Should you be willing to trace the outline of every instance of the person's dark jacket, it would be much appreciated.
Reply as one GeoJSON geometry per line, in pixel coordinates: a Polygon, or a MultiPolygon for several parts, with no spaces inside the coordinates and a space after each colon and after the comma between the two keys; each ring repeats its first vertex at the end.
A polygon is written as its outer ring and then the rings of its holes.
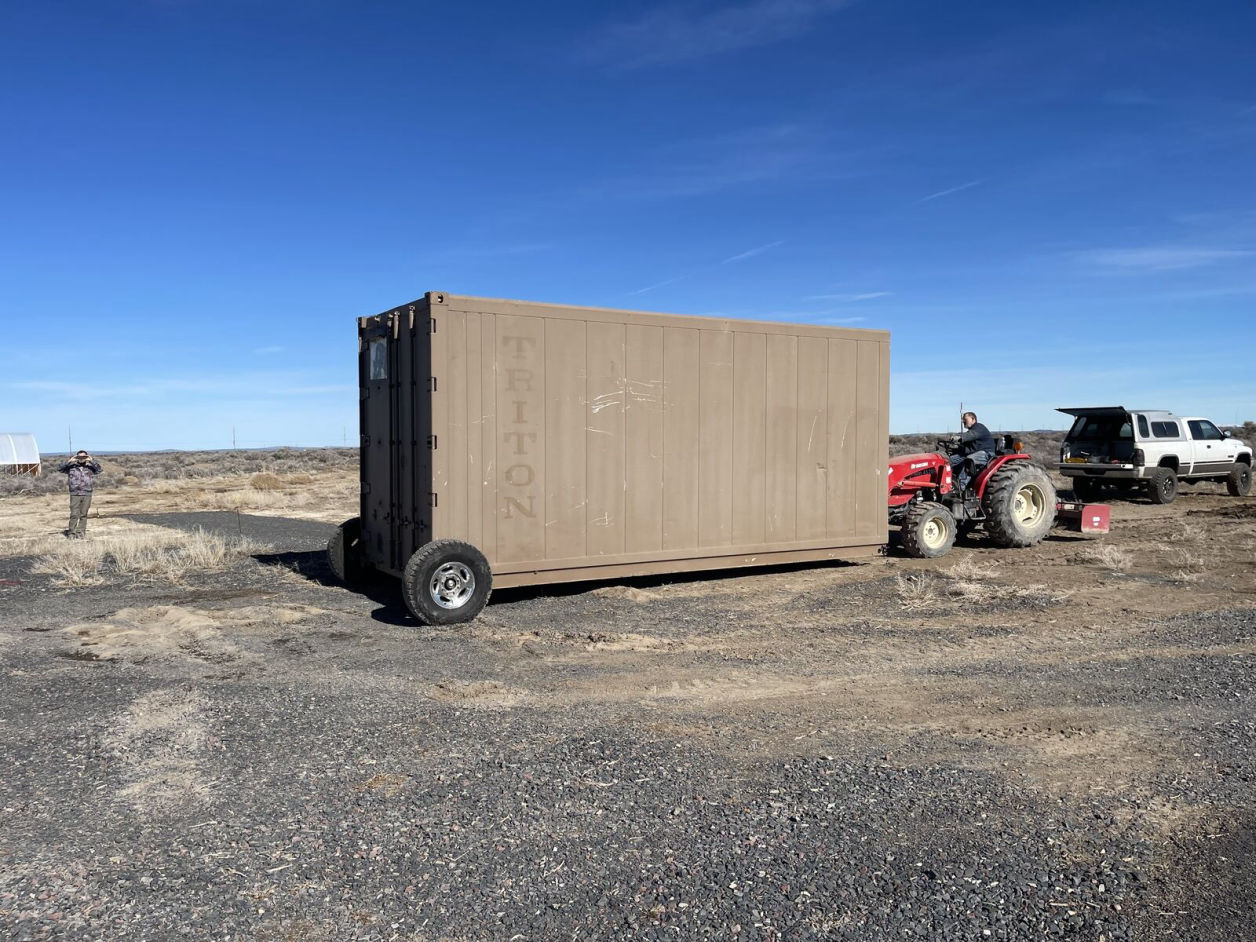
{"type": "Polygon", "coordinates": [[[995,441],[993,435],[984,424],[977,422],[960,435],[960,455],[968,456],[980,451],[993,455],[995,451],[995,441]]]}
{"type": "Polygon", "coordinates": [[[90,460],[81,464],[77,461],[71,460],[63,464],[57,471],[68,474],[69,492],[71,496],[84,496],[92,494],[95,474],[101,473],[102,469],[99,463],[94,460],[90,460]]]}

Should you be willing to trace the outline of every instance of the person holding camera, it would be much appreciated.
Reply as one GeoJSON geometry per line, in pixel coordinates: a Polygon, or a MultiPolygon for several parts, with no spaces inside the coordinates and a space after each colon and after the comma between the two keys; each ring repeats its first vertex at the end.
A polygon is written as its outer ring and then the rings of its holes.
{"type": "Polygon", "coordinates": [[[66,537],[81,539],[85,537],[87,513],[91,505],[95,475],[101,473],[102,469],[100,465],[88,452],[80,450],[57,470],[68,475],[70,502],[70,516],[66,537]]]}

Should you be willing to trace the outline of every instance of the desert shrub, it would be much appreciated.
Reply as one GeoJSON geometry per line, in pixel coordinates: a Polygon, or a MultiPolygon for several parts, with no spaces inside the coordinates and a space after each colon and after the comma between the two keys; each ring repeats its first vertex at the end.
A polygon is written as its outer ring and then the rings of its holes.
{"type": "MultiPolygon", "coordinates": [[[[991,428],[996,438],[1005,433],[1013,434],[1023,445],[1025,450],[1036,464],[1048,470],[1054,470],[1058,462],[1059,453],[1066,431],[1043,431],[1023,432],[991,428]]],[[[942,433],[918,433],[910,435],[891,435],[889,439],[889,453],[891,457],[907,454],[938,452],[937,439],[950,437],[942,433]]]]}
{"type": "MultiPolygon", "coordinates": [[[[359,461],[357,448],[345,447],[301,449],[286,447],[274,449],[174,452],[170,451],[108,455],[100,458],[104,471],[96,480],[97,487],[102,490],[118,487],[133,478],[140,482],[195,479],[250,475],[266,472],[277,474],[341,469],[356,473],[359,461]]],[[[53,484],[10,484],[0,474],[0,495],[23,493],[50,493],[65,485],[64,479],[52,472],[45,471],[38,481],[51,477],[53,484]]],[[[45,468],[56,467],[66,459],[66,455],[45,455],[45,468]]]]}
{"type": "Polygon", "coordinates": [[[250,480],[251,487],[257,490],[266,491],[278,490],[284,488],[284,482],[279,476],[271,472],[260,472],[253,475],[250,480]]]}
{"type": "Polygon", "coordinates": [[[60,492],[68,489],[65,477],[55,472],[45,471],[42,475],[36,476],[0,473],[0,498],[6,497],[31,495],[36,496],[60,492]]]}

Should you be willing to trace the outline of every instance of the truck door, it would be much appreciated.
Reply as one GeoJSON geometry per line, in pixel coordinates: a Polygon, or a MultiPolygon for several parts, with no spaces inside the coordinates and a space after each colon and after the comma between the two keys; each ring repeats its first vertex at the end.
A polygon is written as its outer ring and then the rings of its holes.
{"type": "Polygon", "coordinates": [[[1190,433],[1193,457],[1192,475],[1229,472],[1231,462],[1225,442],[1225,437],[1217,427],[1208,420],[1192,419],[1187,422],[1190,433]]]}

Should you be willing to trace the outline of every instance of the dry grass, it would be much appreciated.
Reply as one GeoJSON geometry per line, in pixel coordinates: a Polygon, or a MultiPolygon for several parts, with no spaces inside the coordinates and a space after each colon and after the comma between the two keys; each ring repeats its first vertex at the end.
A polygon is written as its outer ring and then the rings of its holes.
{"type": "Polygon", "coordinates": [[[965,557],[948,568],[945,573],[953,579],[974,582],[987,582],[996,578],[998,574],[998,567],[992,563],[983,564],[974,557],[965,557]]]}
{"type": "Polygon", "coordinates": [[[936,580],[930,573],[913,573],[896,577],[895,584],[902,605],[905,609],[916,610],[928,608],[940,603],[941,599],[936,587],[936,580]]]}
{"type": "Polygon", "coordinates": [[[1017,585],[1000,581],[998,567],[992,564],[984,564],[966,557],[940,573],[917,573],[896,577],[896,586],[902,607],[908,611],[923,611],[941,606],[952,607],[956,605],[975,608],[996,604],[1023,603],[1045,606],[1059,603],[1067,599],[1071,593],[1054,590],[1043,584],[1017,585]]]}
{"type": "Polygon", "coordinates": [[[1134,560],[1134,554],[1130,551],[1108,543],[1087,548],[1080,555],[1081,559],[1095,563],[1104,568],[1114,572],[1127,572],[1132,567],[1134,560]]]}
{"type": "Polygon", "coordinates": [[[126,533],[89,540],[66,540],[48,545],[32,567],[32,572],[51,576],[54,584],[61,587],[80,587],[100,584],[113,577],[144,579],[182,585],[190,575],[222,570],[243,557],[262,551],[266,548],[249,540],[231,539],[201,530],[188,532],[169,530],[152,530],[138,533],[126,533]]]}

